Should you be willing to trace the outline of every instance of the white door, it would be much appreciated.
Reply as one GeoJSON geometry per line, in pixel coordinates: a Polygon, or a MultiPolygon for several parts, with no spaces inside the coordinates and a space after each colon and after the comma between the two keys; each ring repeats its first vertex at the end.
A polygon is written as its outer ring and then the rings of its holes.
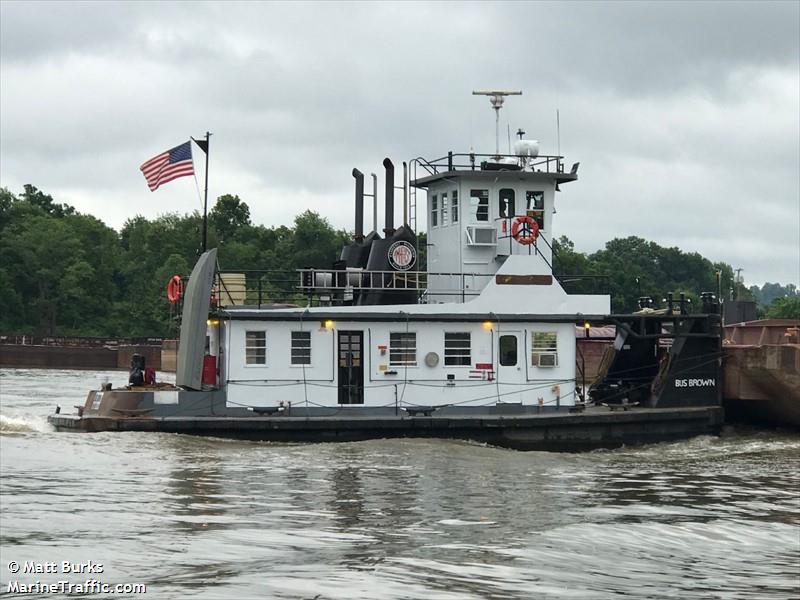
{"type": "Polygon", "coordinates": [[[497,375],[499,398],[499,402],[516,403],[521,403],[523,399],[523,394],[525,387],[525,374],[524,363],[525,357],[522,332],[516,331],[503,331],[498,334],[497,375]]]}

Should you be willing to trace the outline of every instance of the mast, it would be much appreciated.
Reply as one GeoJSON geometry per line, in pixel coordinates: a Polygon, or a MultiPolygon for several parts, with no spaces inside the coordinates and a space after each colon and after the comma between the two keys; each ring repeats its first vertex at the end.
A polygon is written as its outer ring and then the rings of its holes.
{"type": "Polygon", "coordinates": [[[205,164],[205,188],[203,213],[202,236],[202,252],[206,252],[207,248],[207,206],[208,202],[209,158],[209,145],[211,133],[207,131],[204,139],[198,140],[192,137],[191,139],[197,144],[200,149],[204,151],[206,157],[205,164]]]}
{"type": "Polygon", "coordinates": [[[522,95],[522,91],[509,91],[499,90],[485,91],[477,90],[472,92],[473,95],[482,95],[489,96],[492,107],[495,111],[496,115],[496,156],[499,157],[499,112],[503,105],[506,96],[517,95],[522,95]]]}
{"type": "Polygon", "coordinates": [[[207,249],[207,208],[208,200],[209,158],[209,150],[210,134],[207,130],[205,140],[205,152],[206,156],[205,167],[205,185],[204,200],[203,223],[203,228],[202,249],[205,253],[207,249]]]}

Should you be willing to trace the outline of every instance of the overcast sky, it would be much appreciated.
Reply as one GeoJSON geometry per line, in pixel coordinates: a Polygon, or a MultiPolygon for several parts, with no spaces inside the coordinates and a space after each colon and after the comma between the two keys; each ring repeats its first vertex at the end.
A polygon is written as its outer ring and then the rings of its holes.
{"type": "MultiPolygon", "coordinates": [[[[253,221],[267,225],[289,224],[302,209],[316,210],[338,227],[352,229],[352,167],[382,175],[381,159],[389,155],[397,165],[416,156],[432,158],[454,152],[494,151],[494,118],[487,99],[470,95],[477,88],[522,89],[524,96],[509,98],[501,115],[502,130],[522,128],[541,142],[542,154],[557,154],[556,109],[560,111],[562,152],[568,164],[580,160],[579,182],[568,184],[557,198],[556,235],[568,235],[579,250],[592,252],[614,237],[636,235],[743,268],[747,284],[775,281],[800,284],[800,2],[706,3],[351,3],[1,2],[0,9],[0,184],[17,192],[28,182],[118,229],[131,216],[193,211],[201,206],[194,180],[184,177],[150,193],[138,168],[147,158],[208,130],[212,132],[209,198],[236,193],[250,206],[253,221]]],[[[202,170],[202,152],[194,157],[202,170]]]]}

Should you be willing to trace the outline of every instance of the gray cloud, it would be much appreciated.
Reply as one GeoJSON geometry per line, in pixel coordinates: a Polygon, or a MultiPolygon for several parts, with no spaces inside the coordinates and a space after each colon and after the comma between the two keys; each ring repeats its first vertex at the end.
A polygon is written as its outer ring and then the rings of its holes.
{"type": "Polygon", "coordinates": [[[181,179],[152,194],[146,190],[137,166],[154,154],[206,129],[213,131],[211,194],[237,193],[250,204],[254,217],[267,225],[289,222],[302,208],[316,209],[338,226],[351,227],[351,166],[378,172],[383,155],[401,161],[416,156],[443,156],[447,151],[494,150],[493,116],[485,99],[470,96],[473,88],[499,86],[523,89],[525,96],[508,100],[502,126],[521,127],[542,141],[543,153],[556,153],[555,109],[561,110],[561,147],[568,160],[581,160],[581,180],[566,187],[558,202],[557,226],[583,250],[592,251],[614,236],[637,235],[744,267],[748,282],[771,280],[800,283],[800,3],[321,3],[1,3],[0,12],[0,184],[16,189],[28,181],[117,227],[138,211],[151,217],[166,210],[187,211],[199,207],[195,183],[181,179]]]}

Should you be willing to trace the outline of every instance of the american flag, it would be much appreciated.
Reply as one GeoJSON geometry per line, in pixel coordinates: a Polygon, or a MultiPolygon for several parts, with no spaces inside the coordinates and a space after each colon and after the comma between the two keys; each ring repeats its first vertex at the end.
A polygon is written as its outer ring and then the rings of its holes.
{"type": "Polygon", "coordinates": [[[140,168],[145,177],[150,190],[154,191],[162,184],[184,176],[190,176],[194,174],[191,148],[190,142],[186,142],[154,157],[142,164],[140,168]]]}

